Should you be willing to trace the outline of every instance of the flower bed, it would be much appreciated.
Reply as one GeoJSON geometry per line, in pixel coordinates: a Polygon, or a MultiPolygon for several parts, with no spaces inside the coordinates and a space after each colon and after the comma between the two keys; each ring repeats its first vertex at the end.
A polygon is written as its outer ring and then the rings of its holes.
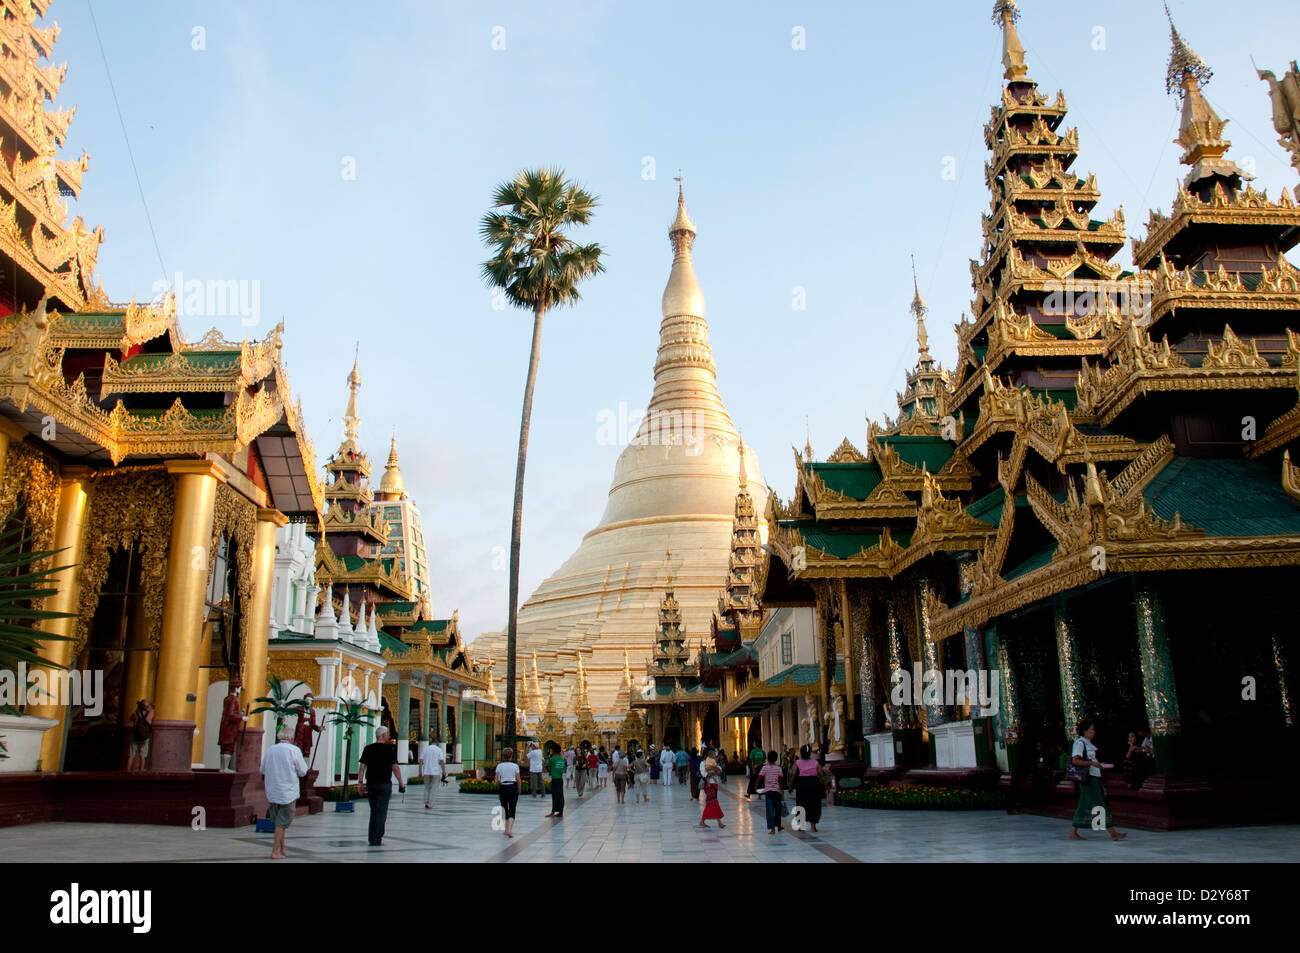
{"type": "MultiPolygon", "coordinates": [[[[459,785],[459,793],[482,794],[496,795],[499,791],[499,784],[493,780],[461,778],[459,785]]],[[[528,781],[521,777],[520,786],[520,795],[527,795],[531,790],[528,781]]],[[[548,795],[551,790],[551,779],[547,777],[544,781],[544,790],[548,795]]]]}
{"type": "Polygon", "coordinates": [[[922,785],[885,786],[869,782],[860,788],[837,791],[834,804],[852,807],[901,810],[977,810],[1000,809],[1006,806],[1002,792],[992,791],[973,792],[922,785]]]}

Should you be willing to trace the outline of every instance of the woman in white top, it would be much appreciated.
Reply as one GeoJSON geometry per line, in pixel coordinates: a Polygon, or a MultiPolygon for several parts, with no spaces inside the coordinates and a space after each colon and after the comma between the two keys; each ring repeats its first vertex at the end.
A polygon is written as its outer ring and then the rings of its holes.
{"type": "Polygon", "coordinates": [[[1077,727],[1077,737],[1071,751],[1071,764],[1079,776],[1079,800],[1069,833],[1071,839],[1082,840],[1078,832],[1080,828],[1092,828],[1098,820],[1097,829],[1107,829],[1112,840],[1119,841],[1127,835],[1113,828],[1111,814],[1102,781],[1102,764],[1097,758],[1097,748],[1093,741],[1097,730],[1091,720],[1082,720],[1077,727]]]}
{"type": "Polygon", "coordinates": [[[520,768],[516,762],[514,749],[506,748],[503,752],[503,760],[495,767],[495,778],[499,787],[499,800],[505,816],[505,837],[512,838],[512,831],[519,795],[520,768]]]}

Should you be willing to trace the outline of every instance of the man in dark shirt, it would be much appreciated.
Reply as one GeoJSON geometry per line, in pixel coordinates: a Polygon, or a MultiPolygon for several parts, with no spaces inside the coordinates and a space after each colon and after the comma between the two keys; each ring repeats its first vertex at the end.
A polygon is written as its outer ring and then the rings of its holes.
{"type": "Polygon", "coordinates": [[[360,764],[365,766],[364,780],[359,779],[358,794],[368,797],[370,808],[368,839],[371,846],[381,846],[392,787],[390,778],[396,778],[400,792],[404,793],[405,785],[397,759],[396,746],[388,743],[388,728],[381,727],[376,731],[375,742],[365,747],[360,756],[360,764]]]}

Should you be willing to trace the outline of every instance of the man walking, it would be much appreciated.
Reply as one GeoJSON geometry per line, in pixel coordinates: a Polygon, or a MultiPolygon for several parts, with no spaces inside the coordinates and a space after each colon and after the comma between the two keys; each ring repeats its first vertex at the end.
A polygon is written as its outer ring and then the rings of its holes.
{"type": "Polygon", "coordinates": [[[283,725],[276,733],[276,742],[263,756],[261,767],[268,804],[268,817],[273,821],[275,828],[271,859],[285,859],[285,834],[295,815],[296,802],[300,793],[299,779],[307,773],[308,768],[300,750],[293,742],[294,730],[283,725]]]}
{"type": "Polygon", "coordinates": [[[529,742],[527,756],[531,797],[541,797],[544,792],[543,774],[544,770],[544,759],[542,751],[535,742],[529,742]]]}
{"type": "Polygon", "coordinates": [[[753,743],[749,755],[749,781],[745,797],[748,801],[756,792],[760,773],[765,765],[766,757],[759,744],[753,743]]]}
{"type": "Polygon", "coordinates": [[[671,786],[673,772],[675,765],[675,757],[669,744],[665,744],[659,759],[662,777],[664,786],[671,786]]]}
{"type": "Polygon", "coordinates": [[[387,728],[381,727],[376,730],[375,742],[364,748],[359,760],[366,769],[363,782],[359,780],[358,791],[360,795],[368,797],[370,808],[368,839],[370,846],[381,846],[392,788],[390,777],[397,779],[400,792],[404,793],[405,785],[397,759],[396,746],[388,743],[389,732],[387,728]]]}
{"type": "Polygon", "coordinates": [[[678,783],[684,785],[688,783],[689,759],[689,755],[684,747],[678,750],[675,757],[675,762],[678,778],[678,783]]]}
{"type": "Polygon", "coordinates": [[[551,758],[547,762],[551,779],[552,810],[546,817],[562,818],[564,807],[564,777],[567,767],[566,759],[560,752],[560,748],[558,744],[551,742],[547,744],[553,745],[551,758]]]}
{"type": "Polygon", "coordinates": [[[445,783],[446,777],[445,756],[441,748],[436,744],[433,736],[431,735],[427,746],[421,755],[422,779],[425,790],[425,809],[431,809],[433,800],[438,784],[445,783]]]}

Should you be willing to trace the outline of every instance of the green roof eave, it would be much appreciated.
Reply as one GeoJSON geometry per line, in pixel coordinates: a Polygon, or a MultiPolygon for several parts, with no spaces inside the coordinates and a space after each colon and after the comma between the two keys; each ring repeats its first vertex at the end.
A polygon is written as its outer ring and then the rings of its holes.
{"type": "Polygon", "coordinates": [[[1285,493],[1276,470],[1262,463],[1245,459],[1176,457],[1143,488],[1143,497],[1159,517],[1172,521],[1176,511],[1185,524],[1205,530],[1211,537],[1246,537],[1294,534],[1300,533],[1300,506],[1285,493]]]}
{"type": "Polygon", "coordinates": [[[879,485],[883,478],[878,464],[871,461],[863,462],[830,463],[807,463],[808,469],[815,473],[829,489],[857,500],[864,500],[879,485]]]}

